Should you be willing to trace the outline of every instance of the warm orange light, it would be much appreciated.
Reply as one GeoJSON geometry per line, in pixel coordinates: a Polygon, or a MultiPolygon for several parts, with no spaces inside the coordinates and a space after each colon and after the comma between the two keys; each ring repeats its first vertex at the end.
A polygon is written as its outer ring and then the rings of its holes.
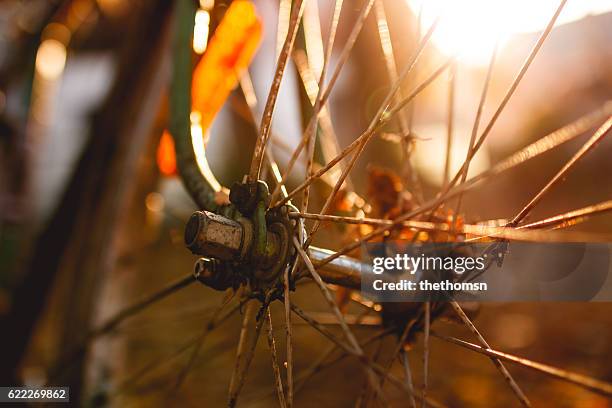
{"type": "Polygon", "coordinates": [[[196,12],[194,28],[193,39],[193,47],[194,51],[198,54],[204,53],[207,47],[209,31],[210,19],[210,13],[206,10],[201,9],[196,12]]]}
{"type": "Polygon", "coordinates": [[[160,171],[163,175],[167,176],[171,176],[176,174],[177,168],[175,150],[174,142],[172,137],[170,133],[166,130],[164,130],[158,146],[157,153],[157,163],[160,171]]]}
{"type": "Polygon", "coordinates": [[[54,39],[46,39],[40,45],[37,52],[35,65],[37,73],[46,80],[55,80],[61,75],[64,70],[67,52],[65,45],[59,41],[54,39]]]}
{"type": "MultiPolygon", "coordinates": [[[[439,50],[448,55],[457,55],[462,62],[474,65],[487,64],[495,43],[499,40],[501,46],[512,36],[520,33],[543,30],[559,4],[558,0],[413,0],[407,0],[417,15],[422,8],[423,28],[428,28],[439,15],[443,17],[432,39],[439,50]]],[[[612,7],[611,1],[593,0],[569,1],[558,18],[558,24],[579,19],[587,15],[608,12],[612,7]]]]}
{"type": "Polygon", "coordinates": [[[210,41],[204,54],[194,72],[192,87],[192,108],[201,114],[200,124],[203,132],[207,131],[216,115],[221,108],[231,91],[238,84],[238,77],[248,66],[261,40],[262,26],[252,3],[246,0],[238,0],[232,2],[210,41]]]}

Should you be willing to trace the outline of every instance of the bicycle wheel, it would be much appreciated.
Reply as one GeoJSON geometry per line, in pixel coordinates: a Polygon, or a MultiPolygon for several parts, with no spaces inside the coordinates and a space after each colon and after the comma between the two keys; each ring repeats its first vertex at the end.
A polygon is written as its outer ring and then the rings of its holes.
{"type": "MultiPolygon", "coordinates": [[[[248,71],[239,74],[239,110],[258,134],[247,175],[228,189],[221,186],[192,141],[194,122],[206,121],[192,113],[192,35],[196,8],[190,0],[178,0],[174,10],[174,39],[169,131],[173,136],[180,178],[199,209],[187,221],[184,236],[186,246],[198,257],[193,272],[109,317],[85,336],[92,366],[103,364],[107,356],[126,351],[126,365],[148,358],[151,348],[162,348],[161,356],[132,368],[126,377],[97,380],[93,391],[111,405],[170,404],[269,406],[275,399],[281,406],[344,405],[366,406],[537,405],[563,397],[572,403],[608,404],[612,393],[608,372],[598,366],[590,376],[543,363],[522,344],[544,347],[533,319],[556,313],[556,304],[518,305],[482,306],[481,318],[499,329],[498,340],[514,326],[516,344],[504,342],[534,359],[503,351],[488,342],[472,320],[478,308],[453,299],[407,302],[374,302],[359,293],[373,266],[359,259],[365,243],[400,241],[415,243],[464,243],[470,240],[502,245],[512,242],[609,242],[610,234],[579,229],[583,222],[612,210],[610,199],[527,222],[527,217],[597,148],[610,150],[605,140],[612,127],[612,105],[607,104],[526,146],[470,178],[470,167],[498,123],[562,12],[565,0],[550,11],[549,21],[496,105],[489,100],[499,50],[492,51],[464,155],[455,171],[452,165],[460,62],[455,58],[436,55],[429,50],[440,19],[415,32],[416,44],[403,65],[396,61],[388,25],[389,4],[374,0],[361,1],[341,45],[335,42],[344,11],[357,4],[337,0],[330,9],[326,40],[316,38],[321,26],[318,12],[303,0],[281,1],[278,9],[277,64],[259,123],[257,102],[248,71]],[[382,52],[381,64],[389,82],[365,128],[346,144],[336,138],[330,98],[369,18],[376,22],[375,39],[382,52]],[[568,142],[574,142],[587,132],[589,136],[543,185],[534,185],[534,195],[504,222],[482,222],[466,212],[464,198],[476,188],[568,142]],[[435,193],[419,179],[412,156],[428,135],[415,131],[415,100],[447,73],[449,105],[443,165],[442,184],[435,193]],[[273,132],[272,124],[280,87],[292,60],[302,84],[305,126],[297,147],[290,147],[286,167],[274,160],[283,143],[273,132]],[[396,172],[370,166],[367,184],[349,178],[376,138],[391,144],[400,155],[396,172]],[[271,361],[254,358],[264,329],[271,361]],[[242,314],[240,329],[216,330],[235,314],[242,314]],[[226,339],[234,338],[237,350],[230,362],[226,339]],[[466,363],[469,352],[489,358],[479,363],[466,363]],[[290,178],[299,164],[303,178],[296,183],[290,178]],[[99,339],[116,334],[120,347],[109,340],[106,345],[99,339]],[[527,374],[508,370],[514,365],[532,370],[527,374]],[[315,375],[330,366],[332,374],[317,379],[315,375]],[[279,342],[279,322],[284,320],[284,339],[279,342]],[[172,326],[183,326],[175,332],[191,335],[178,340],[172,326]],[[133,316],[151,314],[152,324],[133,316]],[[306,329],[318,331],[320,338],[305,335],[306,329]],[[228,388],[227,397],[221,404],[220,390],[228,388]],[[244,389],[247,381],[254,385],[249,396],[244,389]],[[206,323],[193,325],[193,314],[206,323]],[[490,117],[485,120],[487,105],[492,105],[490,117]],[[320,47],[319,54],[311,49],[316,42],[320,47]],[[461,333],[470,333],[471,340],[464,340],[461,333]],[[210,288],[194,287],[197,281],[210,288]]],[[[144,262],[148,269],[163,269],[174,276],[178,264],[164,261],[165,251],[144,262]]],[[[574,319],[591,309],[603,315],[606,305],[561,306],[574,319]]],[[[605,343],[597,356],[610,356],[605,343]]],[[[237,0],[230,7],[249,2],[237,0]]]]}

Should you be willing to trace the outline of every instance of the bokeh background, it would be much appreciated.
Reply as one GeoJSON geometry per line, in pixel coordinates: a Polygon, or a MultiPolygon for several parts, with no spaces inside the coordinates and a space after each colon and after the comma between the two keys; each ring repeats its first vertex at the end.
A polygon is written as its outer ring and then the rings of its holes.
{"type": "MultiPolygon", "coordinates": [[[[3,383],[46,384],[53,368],[76,346],[88,329],[137,299],[190,272],[195,258],[183,247],[182,232],[186,220],[195,208],[160,147],[167,124],[172,2],[135,0],[7,0],[0,3],[0,309],[2,349],[15,351],[1,360],[3,383]]],[[[483,121],[489,119],[557,5],[556,1],[472,1],[456,10],[455,2],[386,0],[384,4],[398,67],[404,67],[416,47],[418,16],[425,31],[439,10],[452,10],[404,90],[409,91],[451,53],[458,53],[451,174],[461,167],[493,43],[502,35],[483,121]]],[[[608,0],[571,1],[472,165],[470,175],[475,175],[538,138],[602,106],[612,95],[612,2],[608,0]]],[[[147,310],[92,346],[87,362],[66,380],[86,405],[147,406],[168,404],[167,394],[190,353],[168,357],[200,332],[223,295],[203,286],[193,286],[147,310]]],[[[612,382],[612,310],[609,303],[486,304],[475,322],[490,343],[498,349],[612,382]]],[[[346,146],[365,129],[389,87],[375,19],[370,15],[328,104],[340,146],[346,146]]],[[[431,339],[430,395],[450,406],[514,406],[517,402],[489,359],[431,339]]],[[[471,222],[511,218],[591,135],[586,134],[465,194],[462,216],[471,222]]],[[[170,406],[224,406],[241,319],[237,315],[209,334],[191,373],[170,406]]],[[[414,127],[420,138],[413,155],[427,197],[433,197],[442,186],[446,151],[449,76],[445,72],[414,103],[414,127]]],[[[230,185],[248,171],[255,139],[254,129],[236,106],[242,95],[234,91],[209,130],[206,157],[221,184],[230,185]]],[[[532,213],[535,220],[612,198],[612,142],[608,137],[532,213]]],[[[295,58],[291,61],[283,81],[273,127],[278,140],[272,148],[282,168],[287,163],[311,111],[295,58]]],[[[297,406],[353,406],[365,382],[357,361],[347,358],[308,381],[297,395],[297,406]]],[[[519,368],[509,369],[537,406],[607,407],[611,401],[580,388],[519,368]]],[[[287,1],[254,1],[264,29],[262,42],[249,70],[260,105],[264,103],[275,67],[279,10],[287,1]]],[[[315,73],[320,70],[321,34],[326,38],[331,2],[309,0],[296,46],[315,73]]],[[[400,171],[403,159],[398,144],[383,138],[374,138],[351,175],[356,191],[367,198],[369,167],[376,166],[400,171]]],[[[267,344],[262,338],[241,401],[242,406],[273,406],[276,402],[267,344]]],[[[306,369],[328,346],[327,341],[306,325],[295,322],[295,371],[306,369]]],[[[203,46],[225,13],[228,1],[200,2],[207,14],[195,31],[203,46]]],[[[362,5],[359,0],[345,0],[332,60],[332,68],[362,5]]],[[[328,312],[317,289],[307,285],[296,293],[296,303],[323,315],[328,312]]],[[[416,386],[422,382],[422,340],[418,336],[409,354],[416,386]]],[[[341,247],[343,233],[329,226],[315,244],[332,249],[341,247]]],[[[612,216],[603,215],[578,226],[586,232],[610,232],[612,216]]],[[[440,320],[433,325],[437,331],[470,338],[465,327],[440,320]]],[[[279,350],[284,350],[282,307],[272,305],[279,350]]],[[[309,207],[319,211],[329,189],[321,182],[309,207]]],[[[394,406],[406,406],[405,395],[387,385],[388,401],[394,406]]],[[[394,339],[369,346],[386,362],[394,339]]],[[[304,163],[299,163],[289,183],[294,187],[304,176],[304,163]]],[[[380,328],[366,325],[354,329],[362,339],[380,328]]],[[[398,364],[391,371],[402,376],[398,364]]]]}

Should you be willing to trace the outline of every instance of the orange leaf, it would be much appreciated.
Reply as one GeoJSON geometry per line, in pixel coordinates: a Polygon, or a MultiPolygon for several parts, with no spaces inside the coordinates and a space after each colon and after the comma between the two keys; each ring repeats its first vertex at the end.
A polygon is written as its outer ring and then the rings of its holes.
{"type": "Polygon", "coordinates": [[[201,114],[201,124],[203,132],[207,130],[224,103],[232,89],[238,84],[238,76],[248,67],[260,42],[262,33],[262,25],[251,2],[246,0],[235,0],[231,4],[216,30],[194,72],[192,87],[192,108],[201,114]]]}
{"type": "Polygon", "coordinates": [[[166,130],[164,130],[159,143],[157,150],[157,163],[160,171],[163,175],[167,176],[171,176],[176,174],[177,169],[175,152],[175,148],[173,139],[170,133],[166,130]]]}

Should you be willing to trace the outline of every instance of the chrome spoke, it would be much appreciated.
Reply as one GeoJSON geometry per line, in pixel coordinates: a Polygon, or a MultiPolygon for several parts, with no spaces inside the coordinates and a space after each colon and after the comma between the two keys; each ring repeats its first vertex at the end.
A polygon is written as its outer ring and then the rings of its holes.
{"type": "Polygon", "coordinates": [[[593,135],[581,148],[532,199],[513,219],[510,223],[510,225],[514,226],[521,222],[541,200],[545,194],[559,182],[564,179],[568,172],[591,150],[609,133],[612,128],[612,117],[610,117],[593,135]]]}
{"type": "Polygon", "coordinates": [[[228,292],[220,304],[204,326],[203,330],[196,344],[195,344],[187,364],[184,365],[178,374],[172,390],[168,394],[167,401],[172,401],[176,396],[176,394],[187,377],[189,373],[193,368],[198,357],[201,349],[208,334],[215,326],[215,322],[223,310],[223,309],[231,299],[233,297],[233,293],[228,292]]]}
{"type": "MultiPolygon", "coordinates": [[[[288,197],[276,203],[275,205],[282,205],[313,182],[318,179],[356,149],[359,149],[355,154],[361,153],[361,147],[365,147],[365,143],[374,135],[377,130],[387,123],[405,106],[412,100],[439,76],[451,63],[453,59],[451,58],[444,63],[431,75],[409,95],[388,111],[384,113],[384,117],[380,118],[373,128],[367,130],[363,133],[326,165],[314,174],[306,179],[305,181],[289,193],[288,197]]],[[[343,170],[342,173],[346,178],[350,170],[350,164],[343,170]]],[[[342,175],[335,185],[339,185],[342,180],[342,175]]]]}
{"type": "MultiPolygon", "coordinates": [[[[337,135],[334,129],[329,110],[327,106],[323,106],[320,110],[318,121],[319,121],[319,126],[322,136],[319,140],[322,154],[325,162],[329,161],[341,151],[337,135]]],[[[301,50],[296,50],[293,55],[293,60],[295,64],[300,78],[311,105],[314,107],[317,96],[319,93],[319,85],[308,63],[306,54],[301,50]]],[[[333,186],[339,177],[339,171],[331,171],[329,174],[329,180],[324,179],[325,182],[333,186]]],[[[349,178],[347,182],[352,191],[352,184],[349,178]]]]}
{"type": "MultiPolygon", "coordinates": [[[[400,355],[404,349],[405,344],[411,329],[414,323],[414,319],[405,324],[405,326],[398,340],[394,349],[391,354],[388,365],[386,368],[386,373],[390,373],[390,371],[393,366],[393,364],[400,355]]],[[[416,403],[412,394],[411,397],[411,402],[413,407],[416,407],[416,403]]],[[[385,377],[382,377],[380,383],[380,387],[383,388],[384,384],[385,377]]],[[[412,390],[414,390],[410,381],[409,385],[412,390]]]]}
{"type": "MultiPolygon", "coordinates": [[[[309,135],[306,145],[306,153],[307,161],[306,176],[310,176],[313,172],[314,154],[317,137],[318,117],[321,110],[321,104],[322,90],[324,85],[328,67],[330,61],[339,20],[340,14],[342,8],[343,0],[336,0],[333,12],[330,19],[330,30],[326,45],[322,69],[318,85],[318,91],[313,108],[313,118],[309,123],[310,128],[306,131],[309,135]]],[[[309,188],[304,188],[301,206],[301,211],[307,211],[309,198],[309,188]]]]}
{"type": "Polygon", "coordinates": [[[488,347],[474,344],[457,338],[446,336],[436,333],[432,333],[432,336],[490,357],[516,364],[564,381],[569,382],[597,393],[608,397],[612,397],[612,384],[580,374],[541,363],[536,362],[525,358],[494,350],[488,347]]]}
{"type": "MultiPolygon", "coordinates": [[[[375,0],[365,0],[358,17],[354,24],[350,34],[342,51],[330,80],[323,92],[321,99],[320,107],[324,107],[331,92],[347,60],[360,33],[375,0]]],[[[293,168],[309,137],[309,135],[305,132],[291,157],[282,179],[282,183],[285,184],[293,168]]],[[[272,205],[278,198],[279,192],[275,189],[272,194],[271,199],[272,205]]],[[[314,121],[319,112],[314,112],[311,121],[314,121]]],[[[310,129],[309,124],[306,128],[306,130],[310,129]]],[[[286,199],[282,204],[286,203],[288,200],[286,199]]]]}
{"type": "MultiPolygon", "coordinates": [[[[422,392],[424,399],[427,395],[429,372],[429,359],[430,343],[429,339],[430,337],[431,315],[431,303],[428,301],[424,303],[424,326],[423,349],[423,379],[422,392]]],[[[425,404],[423,400],[422,407],[425,408],[425,404]]]]}
{"type": "Polygon", "coordinates": [[[450,182],[450,169],[452,156],[454,121],[454,108],[457,68],[457,62],[454,61],[449,72],[448,101],[447,124],[447,131],[446,150],[445,161],[442,185],[445,186],[450,182]]]}
{"type": "MultiPolygon", "coordinates": [[[[363,351],[353,334],[333,298],[329,290],[314,267],[310,259],[295,236],[293,238],[294,245],[299,254],[311,275],[319,287],[328,305],[335,315],[340,325],[345,336],[357,354],[363,356],[363,351]]],[[[380,394],[381,392],[373,372],[371,370],[367,370],[366,374],[370,383],[375,389],[376,394],[380,394]]]]}
{"type": "MultiPolygon", "coordinates": [[[[343,350],[344,352],[357,358],[360,363],[369,368],[379,375],[384,377],[392,384],[396,387],[403,390],[410,395],[413,395],[417,400],[421,401],[424,399],[422,395],[418,394],[395,376],[391,374],[387,374],[385,369],[379,365],[371,361],[371,359],[364,355],[359,353],[351,347],[347,345],[335,337],[332,333],[309,316],[301,309],[292,303],[291,307],[292,311],[309,324],[315,329],[343,350]]],[[[443,407],[443,405],[431,399],[427,398],[427,405],[433,407],[443,407]]]]}
{"type": "Polygon", "coordinates": [[[327,287],[314,267],[310,259],[300,244],[297,238],[293,238],[294,245],[312,277],[319,287],[328,305],[333,312],[343,331],[345,336],[351,345],[357,352],[361,354],[363,353],[356,339],[348,326],[344,317],[339,309],[327,287]]]}
{"type": "MultiPolygon", "coordinates": [[[[256,318],[260,309],[256,300],[249,300],[245,309],[236,356],[234,369],[231,377],[229,389],[228,404],[229,407],[234,407],[244,384],[252,360],[254,356],[255,347],[260,334],[263,323],[265,319],[263,317],[258,320],[256,318]]],[[[267,308],[267,305],[263,308],[267,308]]]]}
{"type": "MultiPolygon", "coordinates": [[[[341,361],[351,354],[343,352],[333,359],[328,361],[325,361],[337,350],[339,350],[339,346],[334,343],[330,345],[330,347],[307,369],[299,375],[297,379],[298,381],[296,385],[296,394],[300,390],[311,377],[317,373],[341,361]]],[[[386,329],[367,338],[361,343],[362,349],[377,340],[390,335],[394,333],[394,330],[390,329],[386,329]]]]}
{"type": "MultiPolygon", "coordinates": [[[[398,120],[401,136],[402,153],[404,161],[404,165],[402,169],[402,174],[405,186],[411,184],[418,202],[422,202],[422,189],[419,178],[414,168],[410,151],[410,140],[412,136],[412,122],[409,118],[412,113],[406,115],[398,114],[398,120]]],[[[378,31],[378,35],[385,60],[387,73],[391,85],[397,82],[399,76],[397,66],[390,34],[388,22],[383,0],[377,0],[374,5],[378,31]]],[[[403,93],[401,87],[393,101],[396,102],[403,98],[403,93]]],[[[416,73],[417,67],[413,67],[413,77],[416,78],[416,73]]],[[[420,41],[420,27],[418,30],[417,41],[420,41]]]]}
{"type": "Polygon", "coordinates": [[[268,323],[267,328],[267,333],[268,345],[271,353],[272,365],[275,383],[276,388],[280,406],[283,407],[287,407],[284,395],[283,385],[279,367],[277,354],[274,336],[270,310],[268,307],[267,310],[265,319],[268,323]]]}
{"type": "Polygon", "coordinates": [[[299,26],[299,22],[304,8],[303,0],[295,0],[292,6],[292,10],[287,35],[282,49],[279,56],[273,80],[263,113],[260,129],[260,133],[256,143],[249,174],[249,178],[253,181],[259,179],[265,150],[270,136],[273,115],[280,87],[288,59],[292,51],[299,26]]]}
{"type": "MultiPolygon", "coordinates": [[[[343,169],[342,174],[327,199],[320,213],[325,214],[329,209],[348,174],[352,169],[365,148],[368,142],[374,135],[376,130],[393,115],[399,111],[391,110],[387,119],[382,118],[391,101],[395,93],[399,88],[399,81],[394,87],[392,92],[389,93],[387,99],[383,105],[386,108],[380,110],[364,134],[356,140],[360,140],[363,136],[363,140],[357,145],[356,150],[353,154],[349,163],[345,169],[343,169]]],[[[448,63],[445,63],[407,98],[403,101],[411,100],[430,84],[441,72],[447,68],[448,63]]],[[[417,52],[408,68],[404,71],[400,77],[400,82],[408,74],[415,65],[422,50],[433,32],[431,29],[424,39],[422,46],[417,52]]],[[[307,244],[312,241],[314,235],[320,227],[320,222],[316,221],[311,230],[307,244]]]]}
{"type": "MultiPolygon", "coordinates": [[[[359,154],[362,146],[364,146],[378,128],[389,121],[397,112],[387,112],[389,106],[399,89],[403,80],[411,72],[434,31],[437,26],[439,20],[437,19],[432,25],[412,57],[410,62],[396,81],[391,88],[376,114],[365,131],[336,157],[320,170],[316,173],[310,176],[296,189],[289,193],[290,198],[307,187],[316,179],[333,167],[341,160],[355,149],[357,149],[357,155],[359,154]]],[[[336,184],[334,191],[339,189],[351,168],[350,164],[343,170],[342,175],[336,184]]],[[[277,205],[283,205],[288,199],[286,198],[280,201],[277,205]]],[[[412,98],[419,92],[413,93],[412,98]]]]}
{"type": "MultiPolygon", "coordinates": [[[[405,213],[392,220],[391,224],[382,226],[358,239],[317,264],[319,266],[326,264],[358,247],[364,242],[386,233],[393,228],[399,226],[404,222],[424,213],[438,206],[442,203],[473,187],[478,183],[491,179],[499,174],[535,157],[576,137],[593,126],[603,118],[607,118],[612,112],[612,103],[606,103],[602,109],[587,115],[568,125],[544,137],[509,157],[497,165],[462,184],[451,189],[443,196],[429,200],[414,210],[405,213]]],[[[478,230],[471,233],[477,234],[478,230]]],[[[538,238],[532,235],[532,239],[538,238]]]]}
{"type": "MultiPolygon", "coordinates": [[[[410,389],[414,390],[413,382],[412,378],[412,374],[408,357],[408,352],[403,348],[400,355],[401,360],[404,370],[405,383],[410,389]]],[[[412,394],[410,397],[410,405],[412,408],[416,408],[416,402],[412,394]]],[[[426,397],[425,393],[423,393],[423,397],[426,397]]]]}
{"type": "Polygon", "coordinates": [[[207,335],[207,333],[213,330],[226,321],[235,313],[240,309],[240,304],[237,305],[228,310],[225,314],[212,321],[206,328],[205,332],[199,334],[181,346],[171,353],[162,357],[154,359],[126,377],[125,379],[120,382],[114,395],[115,396],[119,395],[125,392],[135,383],[141,380],[146,376],[149,375],[160,367],[171,362],[190,349],[200,343],[203,337],[207,335]]]}
{"type": "MultiPolygon", "coordinates": [[[[491,357],[492,360],[512,390],[523,406],[529,407],[531,404],[523,392],[517,384],[501,360],[495,357],[491,357]]],[[[487,348],[490,348],[487,342],[465,313],[457,302],[451,299],[450,304],[460,318],[468,328],[476,337],[481,345],[487,348]]]]}
{"type": "MultiPolygon", "coordinates": [[[[249,115],[248,120],[254,127],[257,134],[260,132],[255,118],[257,113],[257,103],[258,103],[250,75],[247,70],[240,76],[240,87],[244,96],[245,102],[249,109],[249,115]]],[[[278,164],[275,159],[270,145],[267,145],[264,153],[268,163],[269,168],[277,186],[279,186],[283,196],[287,196],[287,191],[286,186],[282,184],[282,180],[278,164]]],[[[271,139],[272,145],[278,139],[273,133],[271,139]]]]}
{"type": "Polygon", "coordinates": [[[604,202],[592,205],[575,210],[569,212],[517,227],[517,229],[538,228],[547,228],[545,227],[562,228],[572,226],[589,218],[596,215],[612,211],[612,199],[604,202]]]}
{"type": "MultiPolygon", "coordinates": [[[[535,229],[567,223],[610,211],[610,203],[607,201],[564,214],[523,226],[515,227],[500,227],[478,224],[466,224],[454,229],[448,223],[436,223],[424,221],[404,221],[398,222],[394,220],[378,219],[303,213],[291,213],[290,217],[296,219],[302,218],[307,219],[313,219],[323,222],[333,222],[349,224],[360,224],[384,227],[399,227],[425,231],[442,232],[451,232],[474,235],[478,237],[493,237],[512,240],[543,242],[566,242],[578,239],[587,242],[601,242],[610,237],[610,234],[602,233],[548,231],[550,232],[535,231],[535,229]]],[[[355,242],[335,252],[344,254],[355,248],[355,242]]],[[[360,242],[365,242],[368,236],[364,236],[360,242]]]]}
{"type": "Polygon", "coordinates": [[[162,300],[168,296],[184,288],[197,281],[193,274],[191,274],[174,282],[139,301],[121,310],[98,327],[92,330],[86,337],[88,341],[99,336],[109,333],[125,320],[145,310],[150,306],[162,300]]]}
{"type": "Polygon", "coordinates": [[[287,404],[288,408],[291,408],[293,404],[294,389],[293,374],[293,343],[292,326],[290,304],[290,276],[293,276],[298,264],[297,259],[291,268],[285,267],[283,287],[284,285],[284,308],[285,316],[286,338],[287,386],[287,404]]]}
{"type": "MultiPolygon", "coordinates": [[[[552,30],[559,15],[566,4],[567,0],[561,0],[555,12],[549,21],[546,27],[523,64],[494,114],[489,121],[472,150],[470,156],[470,161],[482,145],[511,98],[545,41],[552,30]]],[[[461,176],[463,169],[462,167],[450,182],[447,189],[454,186],[461,176]]]]}
{"type": "MultiPolygon", "coordinates": [[[[492,52],[484,82],[484,83],[471,132],[469,144],[463,166],[462,166],[460,183],[462,184],[466,181],[469,170],[470,163],[474,153],[474,148],[479,127],[482,113],[487,96],[492,77],[493,70],[497,56],[499,41],[496,42],[492,52]]],[[[455,211],[454,216],[458,216],[461,209],[463,193],[460,193],[458,199],[455,211]]]]}

